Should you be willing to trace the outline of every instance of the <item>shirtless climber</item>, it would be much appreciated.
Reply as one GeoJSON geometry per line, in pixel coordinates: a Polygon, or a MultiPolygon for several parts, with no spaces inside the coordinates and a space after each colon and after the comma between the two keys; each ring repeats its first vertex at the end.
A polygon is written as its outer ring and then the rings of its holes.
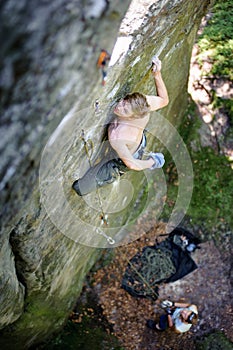
{"type": "Polygon", "coordinates": [[[127,95],[117,103],[114,109],[115,116],[108,128],[108,139],[113,152],[108,158],[103,159],[100,163],[89,169],[85,175],[80,179],[76,180],[73,184],[73,189],[81,196],[91,192],[97,188],[113,182],[129,169],[139,171],[145,169],[150,169],[161,168],[165,161],[162,153],[148,153],[146,159],[142,159],[146,145],[146,139],[144,130],[150,119],[150,112],[160,109],[167,105],[169,101],[166,87],[161,74],[161,61],[155,56],[152,61],[152,73],[157,91],[157,95],[145,95],[137,92],[127,95]]]}

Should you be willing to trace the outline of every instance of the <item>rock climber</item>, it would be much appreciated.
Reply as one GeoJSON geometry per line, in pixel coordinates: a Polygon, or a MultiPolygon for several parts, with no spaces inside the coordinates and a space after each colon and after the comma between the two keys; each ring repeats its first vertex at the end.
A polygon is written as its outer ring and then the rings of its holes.
{"type": "Polygon", "coordinates": [[[161,74],[161,61],[155,56],[152,60],[152,66],[151,71],[154,79],[157,95],[147,95],[137,92],[132,93],[127,95],[118,102],[114,109],[114,117],[108,128],[108,138],[113,154],[111,154],[109,160],[107,157],[98,164],[90,168],[82,178],[75,181],[72,186],[76,193],[82,196],[96,189],[114,181],[121,175],[130,169],[138,171],[146,169],[150,169],[161,168],[165,162],[164,157],[162,153],[145,152],[146,142],[146,137],[144,131],[150,119],[150,112],[160,109],[167,105],[169,101],[166,87],[161,74]],[[144,155],[148,155],[146,159],[142,159],[144,155]]]}
{"type": "Polygon", "coordinates": [[[161,307],[166,310],[166,314],[161,315],[157,324],[154,320],[147,320],[147,326],[152,329],[160,331],[164,331],[168,328],[173,328],[175,332],[179,333],[183,333],[189,331],[191,327],[197,323],[198,317],[198,313],[197,306],[193,304],[186,303],[174,302],[169,300],[165,300],[161,302],[161,307]]]}
{"type": "Polygon", "coordinates": [[[102,85],[105,85],[107,76],[107,72],[106,67],[108,61],[110,60],[111,56],[105,49],[101,49],[101,51],[97,61],[97,67],[100,68],[102,75],[102,85]]]}

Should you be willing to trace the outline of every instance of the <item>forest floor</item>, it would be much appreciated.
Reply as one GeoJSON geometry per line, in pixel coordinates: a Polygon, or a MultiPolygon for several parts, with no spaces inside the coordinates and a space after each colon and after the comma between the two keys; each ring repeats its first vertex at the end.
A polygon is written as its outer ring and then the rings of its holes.
{"type": "MultiPolygon", "coordinates": [[[[122,279],[128,260],[144,247],[155,243],[155,239],[161,240],[159,235],[164,233],[165,227],[163,223],[156,224],[149,222],[140,229],[144,231],[140,239],[124,247],[117,248],[111,263],[91,274],[91,286],[86,286],[82,296],[83,302],[87,293],[92,293],[94,298],[101,308],[105,318],[111,326],[108,330],[118,338],[124,350],[133,350],[170,349],[175,350],[188,349],[196,349],[196,342],[205,335],[217,330],[225,334],[227,338],[233,341],[233,326],[232,321],[233,317],[231,288],[230,283],[230,241],[226,239],[220,251],[213,241],[208,241],[201,244],[201,249],[197,249],[192,256],[198,267],[195,271],[176,282],[160,285],[159,292],[159,298],[156,302],[143,298],[137,298],[133,297],[121,288],[122,279]],[[159,306],[158,301],[167,298],[172,300],[190,302],[198,305],[199,321],[196,326],[191,327],[190,331],[184,334],[176,334],[171,329],[161,333],[146,327],[146,320],[151,319],[155,320],[164,312],[159,306]]],[[[106,251],[106,255],[110,252],[106,251]]]]}

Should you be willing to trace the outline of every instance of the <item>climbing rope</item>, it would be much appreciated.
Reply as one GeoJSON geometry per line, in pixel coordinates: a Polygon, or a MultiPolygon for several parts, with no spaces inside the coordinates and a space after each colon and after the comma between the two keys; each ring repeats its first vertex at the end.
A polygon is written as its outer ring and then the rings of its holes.
{"type": "MultiPolygon", "coordinates": [[[[94,148],[94,146],[92,140],[88,139],[85,138],[85,132],[82,128],[81,133],[81,139],[83,143],[85,152],[88,159],[88,160],[90,167],[92,167],[92,163],[91,158],[93,154],[94,148]]],[[[98,189],[97,187],[96,192],[98,201],[100,209],[100,213],[99,217],[101,221],[101,225],[106,226],[108,226],[108,217],[106,213],[104,211],[102,202],[100,194],[98,189]]],[[[112,245],[115,244],[115,240],[110,236],[107,235],[104,231],[99,228],[97,228],[96,231],[96,233],[102,236],[106,239],[108,243],[112,245]]]]}
{"type": "Polygon", "coordinates": [[[155,300],[159,297],[158,290],[159,283],[168,278],[177,271],[172,261],[172,252],[164,246],[160,248],[145,247],[142,253],[138,253],[128,262],[128,266],[123,277],[122,285],[124,289],[134,296],[139,296],[150,297],[155,300]]]}
{"type": "Polygon", "coordinates": [[[175,273],[176,270],[171,260],[172,252],[169,250],[165,248],[156,250],[148,247],[144,252],[142,255],[141,264],[142,264],[141,268],[141,272],[145,277],[146,275],[146,279],[151,281],[152,285],[161,280],[168,278],[171,274],[175,273]]]}
{"type": "MultiPolygon", "coordinates": [[[[151,293],[153,299],[157,299],[159,295],[157,291],[159,286],[154,284],[152,288],[152,286],[139,270],[138,270],[128,258],[122,251],[121,249],[120,253],[122,257],[123,256],[125,260],[126,260],[128,264],[135,273],[134,277],[136,274],[143,283],[141,284],[145,287],[146,286],[150,292],[150,295],[151,293]]],[[[120,250],[120,248],[116,248],[119,250],[120,250]]],[[[133,275],[131,275],[132,277],[133,279],[133,275]]],[[[145,291],[145,288],[144,289],[145,291]]]]}

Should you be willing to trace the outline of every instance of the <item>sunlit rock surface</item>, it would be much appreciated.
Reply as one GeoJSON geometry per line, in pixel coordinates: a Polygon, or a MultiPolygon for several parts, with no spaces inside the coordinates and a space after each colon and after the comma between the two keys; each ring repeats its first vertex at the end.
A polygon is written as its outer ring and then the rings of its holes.
{"type": "MultiPolygon", "coordinates": [[[[157,175],[157,182],[162,181],[162,191],[153,196],[143,193],[146,183],[154,180],[150,175],[129,173],[124,180],[108,187],[98,194],[91,194],[84,199],[77,196],[71,189],[72,182],[88,168],[89,162],[81,135],[82,129],[89,144],[89,152],[95,154],[99,148],[104,127],[111,117],[111,107],[118,98],[131,91],[140,91],[152,95],[155,90],[153,80],[150,75],[151,56],[158,54],[163,64],[162,72],[170,98],[169,106],[162,110],[158,120],[165,117],[174,125],[180,124],[187,101],[187,84],[191,52],[200,20],[206,11],[209,1],[198,0],[194,2],[188,0],[140,1],[133,1],[118,33],[120,25],[131,1],[46,1],[5,1],[0,5],[1,17],[1,54],[0,77],[1,99],[0,141],[1,153],[0,167],[1,207],[1,241],[0,250],[1,268],[0,323],[2,330],[0,343],[6,348],[24,349],[43,340],[53,332],[63,325],[81,290],[84,277],[99,256],[102,248],[111,246],[106,238],[113,238],[117,245],[127,242],[130,226],[142,212],[148,208],[151,201],[158,203],[156,210],[160,212],[160,201],[166,190],[162,173],[157,175]],[[101,73],[95,65],[101,48],[113,53],[105,86],[101,85],[101,73]],[[101,213],[108,213],[109,227],[107,231],[102,230],[101,213]],[[115,51],[113,50],[118,34],[121,41],[115,51]]],[[[149,126],[149,130],[156,128],[156,114],[149,126]]]]}

